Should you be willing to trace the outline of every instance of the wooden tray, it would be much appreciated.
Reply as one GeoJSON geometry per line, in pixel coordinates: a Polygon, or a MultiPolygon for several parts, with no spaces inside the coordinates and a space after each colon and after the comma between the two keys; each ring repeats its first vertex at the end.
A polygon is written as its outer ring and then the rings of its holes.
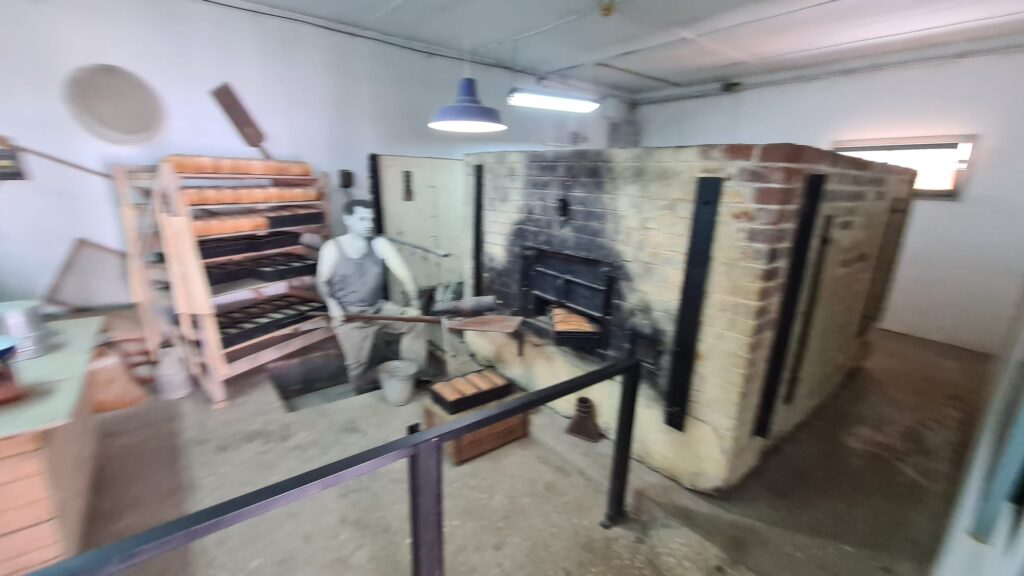
{"type": "MultiPolygon", "coordinates": [[[[529,436],[529,413],[521,413],[453,440],[445,443],[444,450],[451,462],[456,466],[485,454],[519,439],[529,436]]],[[[462,416],[450,414],[430,399],[424,401],[424,423],[427,428],[444,424],[462,416]]],[[[518,397],[522,393],[515,393],[509,397],[518,397]]],[[[467,412],[484,408],[480,406],[467,412]]]]}
{"type": "Polygon", "coordinates": [[[553,339],[556,345],[577,348],[593,348],[601,345],[603,336],[600,328],[591,319],[561,307],[552,307],[548,314],[551,322],[553,339]]]}
{"type": "Polygon", "coordinates": [[[485,369],[431,385],[431,399],[448,414],[455,414],[487,403],[504,397],[511,393],[513,386],[510,381],[491,369],[485,369]]]}

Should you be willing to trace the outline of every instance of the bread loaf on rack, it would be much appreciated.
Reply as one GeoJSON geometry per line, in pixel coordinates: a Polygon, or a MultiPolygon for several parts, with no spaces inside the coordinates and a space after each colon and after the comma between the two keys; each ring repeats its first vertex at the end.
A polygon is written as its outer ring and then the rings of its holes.
{"type": "Polygon", "coordinates": [[[207,236],[265,230],[269,228],[269,219],[264,214],[243,214],[239,215],[198,218],[193,221],[193,229],[196,236],[207,236]]]}

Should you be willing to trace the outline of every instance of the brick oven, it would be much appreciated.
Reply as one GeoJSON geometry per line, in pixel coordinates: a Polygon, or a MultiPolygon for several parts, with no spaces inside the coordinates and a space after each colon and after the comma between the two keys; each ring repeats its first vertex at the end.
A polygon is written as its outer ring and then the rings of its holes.
{"type": "MultiPolygon", "coordinates": [[[[581,373],[613,356],[638,355],[646,366],[636,422],[633,456],[692,488],[713,492],[736,483],[755,466],[765,448],[785,435],[835,390],[863,356],[866,331],[878,314],[898,249],[914,172],[791,143],[759,145],[713,145],[671,148],[482,153],[466,156],[468,186],[477,198],[476,293],[497,295],[504,306],[530,318],[522,352],[513,339],[493,334],[467,334],[470,347],[526,387],[536,389],[581,373]],[[565,307],[591,320],[598,332],[587,341],[556,341],[546,314],[551,306],[565,307]]],[[[607,383],[590,390],[603,430],[612,430],[618,395],[617,384],[607,383]]],[[[554,407],[568,415],[574,399],[566,398],[554,407]]]]}

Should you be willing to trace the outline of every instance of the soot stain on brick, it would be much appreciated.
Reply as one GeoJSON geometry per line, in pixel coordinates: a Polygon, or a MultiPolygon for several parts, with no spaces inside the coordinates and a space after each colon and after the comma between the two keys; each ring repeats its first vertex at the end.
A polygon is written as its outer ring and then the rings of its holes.
{"type": "MultiPolygon", "coordinates": [[[[661,378],[645,370],[645,380],[656,384],[657,389],[664,391],[668,371],[663,363],[670,355],[663,353],[670,343],[666,334],[654,323],[651,307],[632,290],[633,280],[616,245],[622,221],[606,188],[606,182],[612,175],[607,153],[598,149],[530,153],[526,168],[526,187],[522,194],[526,213],[513,224],[507,243],[505,263],[487,262],[487,291],[521,314],[530,315],[530,311],[520,309],[521,260],[525,248],[538,248],[554,252],[603,261],[615,279],[612,297],[612,326],[607,352],[620,357],[628,352],[630,331],[638,336],[638,354],[661,372],[661,378]]],[[[508,197],[504,190],[485,190],[484,194],[497,198],[508,197]]]]}

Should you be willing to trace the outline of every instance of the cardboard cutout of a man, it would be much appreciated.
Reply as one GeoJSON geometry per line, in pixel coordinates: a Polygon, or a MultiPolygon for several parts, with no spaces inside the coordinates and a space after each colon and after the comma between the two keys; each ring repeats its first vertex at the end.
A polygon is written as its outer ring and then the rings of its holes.
{"type": "Polygon", "coordinates": [[[403,308],[385,299],[384,286],[385,276],[389,270],[399,282],[412,303],[418,303],[418,289],[411,273],[403,258],[387,238],[375,236],[375,215],[372,203],[365,200],[351,200],[344,205],[343,218],[347,233],[327,241],[320,249],[316,275],[317,287],[327,306],[332,328],[343,353],[349,380],[358,392],[366,392],[379,387],[369,361],[378,330],[401,335],[400,358],[414,362],[422,369],[426,360],[427,341],[424,324],[406,322],[346,321],[346,313],[387,315],[420,314],[419,309],[403,308]]]}

